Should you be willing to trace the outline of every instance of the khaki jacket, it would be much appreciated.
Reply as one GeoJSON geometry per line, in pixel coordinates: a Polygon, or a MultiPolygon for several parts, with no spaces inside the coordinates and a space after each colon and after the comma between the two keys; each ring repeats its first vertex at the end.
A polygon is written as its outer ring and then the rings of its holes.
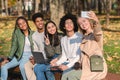
{"type": "Polygon", "coordinates": [[[103,41],[102,43],[103,39],[103,36],[101,28],[99,24],[96,24],[94,27],[94,28],[93,32],[89,34],[84,36],[83,40],[80,47],[82,52],[83,52],[81,56],[80,62],[82,62],[82,72],[81,79],[79,80],[100,80],[104,78],[106,76],[107,72],[107,67],[106,62],[103,56],[103,49],[102,45],[103,47],[103,41]],[[103,62],[104,66],[104,71],[102,72],[91,72],[90,67],[90,62],[89,57],[93,55],[94,54],[96,54],[102,56],[104,60],[104,64],[103,62]]]}

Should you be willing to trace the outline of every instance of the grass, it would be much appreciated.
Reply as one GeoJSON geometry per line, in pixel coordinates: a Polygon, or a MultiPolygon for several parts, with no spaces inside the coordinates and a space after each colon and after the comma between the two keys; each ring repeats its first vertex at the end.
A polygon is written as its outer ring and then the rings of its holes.
{"type": "Polygon", "coordinates": [[[109,72],[112,72],[112,73],[120,73],[120,54],[119,53],[120,52],[120,47],[119,46],[120,45],[120,41],[114,41],[112,40],[107,43],[107,44],[104,44],[104,54],[105,54],[105,57],[107,61],[107,64],[108,64],[108,70],[109,70],[109,72]],[[113,43],[116,42],[116,44],[113,43]],[[117,45],[116,45],[117,44],[117,45]]]}
{"type": "MultiPolygon", "coordinates": [[[[119,25],[120,21],[120,18],[116,18],[118,19],[111,19],[110,24],[108,28],[109,29],[111,30],[109,31],[110,30],[106,31],[106,30],[103,31],[104,35],[104,47],[103,45],[105,58],[106,59],[108,67],[108,71],[114,73],[120,74],[120,46],[119,48],[120,44],[120,31],[119,33],[120,29],[120,23],[119,25]]],[[[104,24],[103,25],[105,28],[104,24]]]]}
{"type": "MultiPolygon", "coordinates": [[[[103,31],[104,37],[104,55],[107,62],[108,67],[108,71],[113,73],[117,73],[120,74],[120,46],[119,48],[120,44],[120,33],[119,31],[115,32],[113,31],[116,30],[120,30],[120,19],[118,18],[113,18],[115,17],[111,18],[111,21],[109,27],[106,27],[112,31],[103,30],[105,31],[103,31]]],[[[15,19],[11,20],[4,20],[2,21],[1,19],[0,24],[0,55],[3,55],[8,56],[9,50],[10,52],[11,42],[11,38],[15,23],[15,19]]],[[[101,18],[100,16],[100,21],[103,27],[106,28],[105,23],[105,22],[104,18],[101,18]]],[[[35,31],[35,26],[32,21],[29,21],[29,24],[33,31],[34,29],[35,31]]]]}

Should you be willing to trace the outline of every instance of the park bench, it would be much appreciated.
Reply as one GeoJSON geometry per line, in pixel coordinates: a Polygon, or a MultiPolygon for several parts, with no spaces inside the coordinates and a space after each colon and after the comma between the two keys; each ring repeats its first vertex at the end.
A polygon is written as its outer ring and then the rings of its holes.
{"type": "Polygon", "coordinates": [[[21,72],[20,71],[19,66],[17,66],[8,70],[8,80],[22,80],[21,72]]]}
{"type": "MultiPolygon", "coordinates": [[[[19,66],[17,66],[8,70],[8,80],[22,80],[21,72],[20,71],[19,66]]],[[[56,80],[60,80],[61,76],[61,72],[59,71],[54,71],[55,79],[56,80]]],[[[4,58],[4,59],[8,58],[3,56],[4,55],[0,55],[0,59],[4,58]]],[[[0,67],[2,64],[1,65],[2,61],[0,61],[0,62],[0,67]]]]}
{"type": "MultiPolygon", "coordinates": [[[[9,74],[9,79],[7,80],[12,80],[14,77],[14,80],[21,80],[22,78],[18,65],[17,67],[10,69],[9,72],[10,76],[9,74]]],[[[102,80],[120,80],[120,74],[108,73],[107,72],[107,77],[106,75],[105,79],[102,80]]],[[[61,76],[61,72],[57,72],[57,70],[54,75],[55,75],[55,80],[60,80],[61,76]]]]}
{"type": "MultiPolygon", "coordinates": [[[[21,80],[22,79],[19,68],[18,66],[9,70],[9,75],[10,73],[8,80],[13,80],[14,77],[14,80],[21,80]]],[[[108,73],[107,72],[107,77],[106,75],[105,79],[102,80],[120,80],[120,74],[108,73]]],[[[61,73],[59,72],[55,72],[54,76],[55,74],[55,80],[60,80],[61,77],[61,73]]]]}
{"type": "MultiPolygon", "coordinates": [[[[22,80],[22,78],[19,67],[20,66],[16,66],[16,67],[9,69],[8,73],[9,71],[8,80],[22,80]]],[[[55,79],[56,80],[60,80],[61,76],[61,72],[57,71],[54,71],[55,79]]]]}
{"type": "MultiPolygon", "coordinates": [[[[9,69],[8,73],[9,71],[8,80],[22,80],[22,78],[19,68],[19,66],[16,66],[16,67],[9,69]]],[[[108,71],[106,78],[105,76],[105,79],[102,80],[120,80],[120,74],[109,73],[108,71]]],[[[55,74],[55,80],[60,80],[62,74],[60,73],[62,72],[59,72],[55,71],[54,74],[55,72],[54,76],[55,74]]]]}

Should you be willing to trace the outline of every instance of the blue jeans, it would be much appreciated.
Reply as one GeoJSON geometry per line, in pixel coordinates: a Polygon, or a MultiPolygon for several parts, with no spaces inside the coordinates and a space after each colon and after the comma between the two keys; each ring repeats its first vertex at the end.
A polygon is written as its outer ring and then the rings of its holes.
{"type": "Polygon", "coordinates": [[[28,61],[30,56],[31,56],[31,53],[23,53],[23,55],[20,61],[19,61],[14,57],[11,61],[6,64],[2,66],[1,67],[1,80],[7,80],[8,74],[8,69],[12,68],[19,65],[20,70],[23,78],[23,80],[26,80],[26,76],[24,68],[24,64],[28,61]]]}
{"type": "MultiPolygon", "coordinates": [[[[50,71],[50,65],[48,64],[38,64],[34,67],[34,71],[36,75],[37,79],[38,80],[46,80],[46,78],[47,76],[47,80],[55,80],[55,78],[53,72],[50,71]],[[45,76],[46,73],[46,77],[45,76]]],[[[59,54],[55,54],[50,60],[54,59],[59,56],[59,54]]]]}
{"type": "MultiPolygon", "coordinates": [[[[37,79],[38,80],[46,80],[46,78],[47,76],[47,80],[55,80],[55,78],[53,72],[50,71],[50,65],[48,64],[38,64],[34,67],[34,71],[36,75],[37,79]],[[45,76],[46,73],[46,77],[45,76]]],[[[50,60],[54,59],[59,56],[59,54],[55,54],[50,60]]]]}
{"type": "Polygon", "coordinates": [[[46,80],[46,78],[47,76],[47,80],[55,80],[54,75],[50,70],[50,65],[48,64],[38,64],[34,67],[34,71],[36,75],[37,79],[38,80],[46,80]],[[45,76],[46,73],[46,77],[45,76]]]}

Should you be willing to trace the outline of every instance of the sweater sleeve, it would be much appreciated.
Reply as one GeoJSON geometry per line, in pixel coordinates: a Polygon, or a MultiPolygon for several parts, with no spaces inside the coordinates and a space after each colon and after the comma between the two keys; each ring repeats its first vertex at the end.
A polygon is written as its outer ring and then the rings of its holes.
{"type": "Polygon", "coordinates": [[[94,23],[94,30],[93,28],[94,32],[93,30],[96,41],[99,41],[101,38],[103,34],[102,32],[100,23],[94,23]]]}
{"type": "Polygon", "coordinates": [[[64,49],[64,47],[62,43],[63,41],[62,40],[64,39],[61,39],[61,43],[62,53],[59,59],[56,63],[58,65],[60,65],[66,61],[67,59],[64,49]]]}
{"type": "Polygon", "coordinates": [[[74,53],[75,57],[72,57],[74,58],[70,60],[69,62],[70,63],[66,65],[70,68],[74,66],[73,65],[76,63],[74,62],[78,62],[80,57],[81,52],[80,47],[80,43],[78,43],[74,46],[78,46],[74,49],[73,55],[74,53]]]}
{"type": "Polygon", "coordinates": [[[95,39],[102,51],[103,49],[103,34],[100,23],[94,23],[94,31],[93,31],[95,39]]]}
{"type": "Polygon", "coordinates": [[[79,61],[80,57],[80,55],[76,55],[78,56],[74,59],[73,58],[73,62],[72,60],[68,65],[67,63],[68,68],[69,68],[73,67],[75,63],[79,61]]]}

